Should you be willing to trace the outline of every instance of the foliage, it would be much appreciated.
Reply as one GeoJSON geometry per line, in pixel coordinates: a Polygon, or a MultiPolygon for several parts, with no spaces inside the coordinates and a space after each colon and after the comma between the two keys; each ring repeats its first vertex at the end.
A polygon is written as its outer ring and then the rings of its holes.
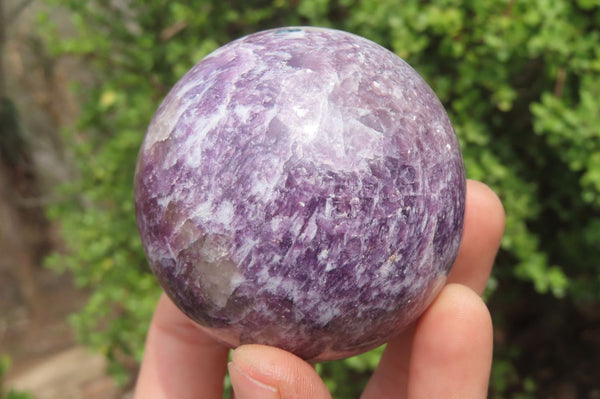
{"type": "MultiPolygon", "coordinates": [[[[67,8],[72,16],[75,36],[60,36],[46,13],[38,21],[53,54],[75,56],[91,65],[89,82],[79,83],[79,94],[84,100],[78,124],[65,133],[81,177],[59,189],[68,200],[54,205],[49,213],[60,222],[68,251],[48,258],[48,264],[58,271],[71,270],[79,286],[89,288],[91,296],[85,308],[72,319],[81,340],[107,353],[116,368],[129,356],[141,359],[144,334],[159,291],[145,263],[135,227],[132,197],[132,179],[137,150],[154,110],[173,83],[196,62],[218,46],[244,34],[275,26],[303,24],[335,27],[363,35],[393,50],[414,66],[432,86],[446,106],[462,143],[468,177],[486,182],[499,193],[507,213],[506,233],[488,294],[494,300],[494,289],[508,297],[518,297],[517,289],[525,289],[574,301],[598,302],[600,294],[600,119],[596,100],[600,95],[600,2],[596,0],[477,0],[403,1],[383,0],[209,1],[174,1],[46,0],[50,6],[67,8]]],[[[356,397],[358,377],[375,366],[380,350],[359,358],[318,366],[336,397],[356,397]]],[[[536,383],[515,373],[509,357],[498,358],[492,381],[499,399],[514,388],[529,396],[536,383]]]]}
{"type": "Polygon", "coordinates": [[[5,390],[3,384],[3,379],[6,374],[10,368],[11,362],[10,358],[6,355],[0,355],[0,399],[31,399],[32,397],[30,393],[26,392],[13,390],[14,389],[5,390]]]}

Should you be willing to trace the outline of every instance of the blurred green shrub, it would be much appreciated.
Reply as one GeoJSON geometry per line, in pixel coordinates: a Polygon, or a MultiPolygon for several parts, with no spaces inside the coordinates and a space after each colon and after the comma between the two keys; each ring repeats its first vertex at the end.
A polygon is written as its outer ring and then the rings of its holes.
{"type": "MultiPolygon", "coordinates": [[[[573,301],[599,301],[600,294],[600,114],[597,100],[600,96],[600,0],[438,0],[406,0],[184,1],[45,0],[50,7],[65,7],[73,18],[74,36],[59,36],[48,14],[39,15],[39,25],[53,54],[79,57],[90,67],[91,80],[78,83],[79,95],[84,99],[78,123],[66,132],[67,141],[76,161],[81,178],[58,189],[66,201],[53,205],[48,213],[61,224],[68,252],[52,255],[47,262],[53,269],[72,272],[78,285],[91,291],[86,307],[71,319],[81,340],[105,353],[111,360],[115,373],[126,380],[125,358],[141,359],[144,336],[159,290],[145,262],[135,226],[132,193],[132,181],[138,147],[148,123],[163,96],[179,77],[211,50],[239,36],[269,27],[305,24],[339,28],[370,38],[405,58],[426,78],[445,104],[462,143],[468,177],[486,182],[500,195],[507,213],[506,233],[488,295],[494,296],[494,288],[505,296],[518,296],[522,288],[573,301]]],[[[356,397],[364,377],[376,365],[380,350],[355,359],[318,366],[335,397],[356,397]]],[[[501,358],[492,378],[496,398],[504,397],[507,374],[514,374],[501,358]]],[[[517,381],[527,395],[535,384],[529,381],[517,381]]]]}
{"type": "Polygon", "coordinates": [[[30,393],[22,391],[17,391],[12,389],[6,390],[4,386],[4,377],[7,373],[10,368],[11,364],[11,359],[6,355],[0,355],[0,399],[32,399],[32,395],[30,393]]]}

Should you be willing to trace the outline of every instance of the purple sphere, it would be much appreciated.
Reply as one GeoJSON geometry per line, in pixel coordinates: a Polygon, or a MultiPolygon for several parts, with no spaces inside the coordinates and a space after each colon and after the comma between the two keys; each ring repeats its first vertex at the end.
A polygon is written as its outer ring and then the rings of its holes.
{"type": "Polygon", "coordinates": [[[168,295],[180,309],[218,340],[232,347],[249,342],[278,346],[310,361],[329,360],[354,355],[382,344],[418,318],[443,286],[460,245],[465,203],[465,175],[459,145],[449,118],[433,91],[407,63],[388,50],[361,37],[331,29],[296,27],[264,31],[244,37],[219,48],[196,65],[174,86],[155,114],[140,150],[135,179],[135,199],[138,228],[150,266],[168,295]]]}

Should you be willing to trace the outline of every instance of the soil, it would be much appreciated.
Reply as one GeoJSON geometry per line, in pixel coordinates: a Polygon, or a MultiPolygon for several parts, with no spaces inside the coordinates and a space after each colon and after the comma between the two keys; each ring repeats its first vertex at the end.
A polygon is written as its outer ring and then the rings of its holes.
{"type": "MultiPolygon", "coordinates": [[[[66,78],[79,72],[71,60],[56,60],[40,50],[40,40],[35,31],[36,16],[44,5],[26,0],[0,0],[5,19],[0,21],[5,40],[1,43],[0,94],[2,117],[0,127],[0,355],[9,355],[12,364],[4,382],[10,387],[28,390],[37,399],[75,399],[83,397],[97,399],[120,399],[125,395],[105,372],[106,360],[100,355],[91,353],[78,345],[68,319],[69,315],[81,308],[86,298],[86,293],[75,288],[71,276],[66,274],[60,275],[43,267],[43,260],[51,251],[62,250],[56,226],[45,218],[45,205],[52,200],[52,188],[73,176],[73,171],[61,144],[60,129],[73,121],[77,112],[76,102],[69,90],[66,78]]],[[[55,19],[60,26],[67,17],[56,12],[55,19]]]]}
{"type": "Polygon", "coordinates": [[[106,359],[79,346],[76,342],[72,329],[66,320],[69,314],[79,309],[85,299],[85,294],[73,288],[73,283],[68,275],[59,276],[52,272],[41,268],[36,270],[37,296],[47,305],[47,312],[35,315],[25,302],[24,297],[19,291],[19,286],[8,262],[3,262],[0,279],[0,353],[10,356],[13,364],[5,379],[6,387],[29,392],[37,399],[121,399],[129,396],[106,374],[106,359]]]}

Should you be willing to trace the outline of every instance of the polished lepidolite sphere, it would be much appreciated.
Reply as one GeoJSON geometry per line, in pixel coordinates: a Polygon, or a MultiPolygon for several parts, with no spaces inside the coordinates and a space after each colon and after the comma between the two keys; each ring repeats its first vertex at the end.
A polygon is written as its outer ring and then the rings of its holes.
{"type": "Polygon", "coordinates": [[[177,306],[218,340],[232,347],[246,343],[260,343],[284,348],[310,361],[348,357],[382,344],[418,318],[442,287],[459,248],[464,214],[465,176],[459,145],[449,118],[433,91],[407,63],[379,45],[350,33],[328,29],[300,27],[270,30],[246,36],[217,49],[192,68],[171,90],[154,116],[140,150],[135,179],[135,198],[137,222],[145,252],[157,279],[177,306]]]}

